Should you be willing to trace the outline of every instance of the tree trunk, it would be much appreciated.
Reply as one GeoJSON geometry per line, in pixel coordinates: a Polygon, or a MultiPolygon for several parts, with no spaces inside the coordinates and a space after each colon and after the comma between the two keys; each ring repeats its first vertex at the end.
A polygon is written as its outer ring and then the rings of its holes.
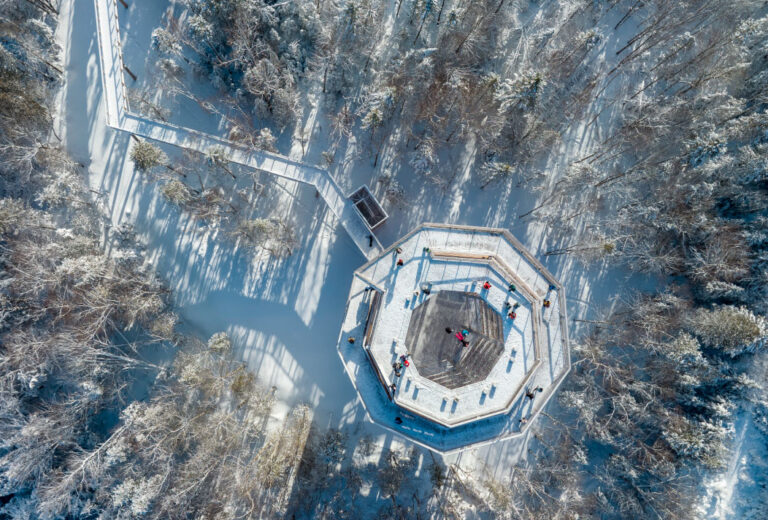
{"type": "Polygon", "coordinates": [[[327,74],[329,65],[326,62],[326,64],[323,77],[323,83],[322,92],[325,93],[326,93],[326,88],[327,74]]]}
{"type": "Polygon", "coordinates": [[[57,5],[54,5],[54,2],[50,0],[25,0],[30,4],[50,14],[55,15],[59,14],[57,5]]]}
{"type": "Polygon", "coordinates": [[[420,26],[414,39],[413,44],[417,42],[426,20],[427,13],[425,12],[423,16],[422,15],[422,20],[420,26]]]}
{"type": "Polygon", "coordinates": [[[446,0],[442,0],[439,12],[438,11],[437,21],[438,26],[440,23],[441,17],[444,7],[446,0]]]}

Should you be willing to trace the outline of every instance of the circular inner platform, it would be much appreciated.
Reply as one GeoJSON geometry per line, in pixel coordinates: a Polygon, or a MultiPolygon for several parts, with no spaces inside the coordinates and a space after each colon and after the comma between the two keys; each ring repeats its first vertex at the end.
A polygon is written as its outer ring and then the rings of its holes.
{"type": "Polygon", "coordinates": [[[502,317],[477,293],[454,291],[441,291],[433,294],[413,310],[405,342],[413,363],[421,375],[449,389],[459,388],[485,379],[504,351],[503,326],[502,317]],[[466,329],[470,332],[466,337],[469,346],[464,345],[456,334],[466,329]]]}

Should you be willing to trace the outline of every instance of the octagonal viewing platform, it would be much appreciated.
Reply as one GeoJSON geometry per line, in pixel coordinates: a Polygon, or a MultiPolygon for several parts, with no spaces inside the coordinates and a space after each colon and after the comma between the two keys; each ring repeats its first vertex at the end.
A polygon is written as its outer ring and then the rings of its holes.
{"type": "Polygon", "coordinates": [[[570,368],[562,286],[509,232],[495,229],[425,224],[407,235],[355,273],[338,347],[343,363],[372,420],[428,447],[444,453],[520,434],[543,407],[570,368]],[[399,366],[407,355],[407,366],[399,366]]]}

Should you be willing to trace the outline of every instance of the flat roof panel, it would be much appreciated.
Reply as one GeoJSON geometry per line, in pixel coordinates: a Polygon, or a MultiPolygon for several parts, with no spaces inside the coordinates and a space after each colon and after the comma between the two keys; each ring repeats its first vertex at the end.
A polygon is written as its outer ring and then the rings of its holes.
{"type": "Polygon", "coordinates": [[[367,187],[363,185],[351,194],[349,198],[353,203],[370,228],[373,228],[381,224],[387,218],[387,214],[379,203],[367,187]]]}

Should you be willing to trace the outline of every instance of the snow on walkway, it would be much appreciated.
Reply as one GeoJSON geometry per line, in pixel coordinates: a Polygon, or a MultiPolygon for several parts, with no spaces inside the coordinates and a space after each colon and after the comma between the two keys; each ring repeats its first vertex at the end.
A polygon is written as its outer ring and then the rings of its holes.
{"type": "Polygon", "coordinates": [[[98,44],[101,61],[102,83],[106,108],[106,124],[113,128],[152,140],[203,153],[215,147],[225,150],[227,158],[230,162],[314,187],[337,218],[343,227],[366,258],[374,258],[381,252],[382,247],[376,236],[364,224],[361,216],[328,171],[298,162],[277,154],[245,148],[229,140],[183,127],[150,119],[130,112],[127,100],[127,90],[124,78],[117,0],[94,0],[98,44]]]}

